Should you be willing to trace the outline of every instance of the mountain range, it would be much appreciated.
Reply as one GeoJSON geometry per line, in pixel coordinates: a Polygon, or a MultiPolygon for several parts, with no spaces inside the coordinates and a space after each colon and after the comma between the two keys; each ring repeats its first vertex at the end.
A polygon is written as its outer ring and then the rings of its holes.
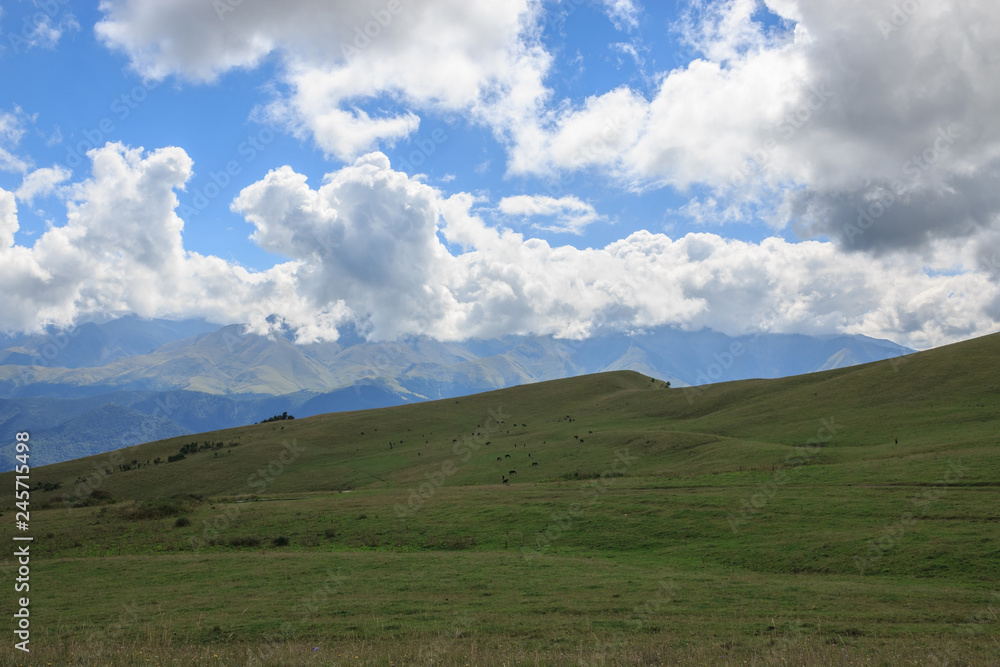
{"type": "MultiPolygon", "coordinates": [[[[85,323],[71,330],[0,337],[0,439],[11,443],[16,431],[30,430],[36,465],[53,463],[158,439],[252,423],[285,411],[301,417],[328,412],[372,408],[457,396],[523,384],[606,371],[631,370],[662,379],[678,387],[749,378],[777,378],[892,358],[913,352],[892,342],[855,335],[812,336],[795,334],[756,334],[734,337],[708,330],[692,331],[664,328],[632,333],[609,333],[582,340],[557,339],[551,336],[506,336],[498,339],[445,342],[418,336],[393,342],[370,342],[348,329],[337,342],[297,345],[289,335],[261,336],[247,333],[242,325],[217,326],[201,320],[145,320],[132,316],[101,323],[85,323]]],[[[14,457],[4,457],[1,469],[10,469],[14,457]]]]}

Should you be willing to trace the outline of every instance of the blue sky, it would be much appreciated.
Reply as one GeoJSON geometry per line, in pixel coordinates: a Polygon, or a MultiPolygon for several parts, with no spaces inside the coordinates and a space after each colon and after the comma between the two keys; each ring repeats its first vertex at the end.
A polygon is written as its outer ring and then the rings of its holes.
{"type": "MultiPolygon", "coordinates": [[[[72,15],[81,28],[67,28],[55,48],[30,48],[8,35],[3,72],[3,109],[20,108],[33,118],[33,131],[22,138],[20,147],[38,165],[62,164],[85,176],[88,165],[85,152],[111,141],[150,148],[172,145],[184,147],[194,161],[194,175],[179,201],[198,213],[185,221],[185,247],[202,253],[217,253],[224,246],[228,257],[261,271],[274,263],[274,258],[249,241],[250,230],[242,217],[228,210],[234,195],[278,165],[289,164],[316,181],[342,161],[328,159],[309,138],[299,139],[254,119],[253,109],[268,99],[278,65],[271,59],[252,71],[231,71],[213,85],[168,80],[150,81],[130,68],[127,55],[107,49],[89,28],[103,18],[96,7],[72,8],[72,15]],[[239,162],[240,173],[228,179],[211,177],[223,173],[231,160],[239,162]],[[229,184],[214,197],[214,185],[226,180],[229,184]]],[[[455,113],[429,113],[422,117],[419,129],[394,145],[379,146],[395,165],[413,164],[410,174],[425,173],[432,184],[454,176],[449,189],[488,193],[492,199],[525,193],[573,194],[591,203],[606,220],[578,235],[533,229],[532,234],[558,244],[597,248],[640,228],[682,233],[696,227],[675,212],[689,197],[668,188],[631,193],[606,182],[600,174],[581,173],[544,178],[506,175],[504,150],[489,128],[478,125],[455,113]]],[[[692,56],[671,26],[677,22],[680,9],[663,2],[649,8],[641,25],[631,30],[620,30],[599,4],[566,2],[564,9],[554,8],[544,23],[543,41],[558,58],[550,80],[554,96],[575,104],[625,83],[649,93],[656,84],[650,77],[657,72],[687,64],[692,56]],[[635,44],[641,65],[621,47],[635,44]]],[[[38,202],[37,210],[23,209],[18,242],[27,243],[44,231],[46,220],[57,220],[66,214],[57,195],[38,202]]],[[[57,22],[70,14],[69,4],[52,13],[49,6],[20,2],[10,7],[0,26],[37,25],[39,10],[57,22]]],[[[745,225],[726,231],[737,238],[759,241],[767,232],[745,225]]],[[[13,191],[19,184],[19,174],[0,174],[0,186],[13,191]]],[[[400,104],[389,97],[372,106],[399,110],[400,104]]],[[[515,229],[530,228],[526,220],[507,220],[515,229]]],[[[699,231],[722,231],[722,225],[697,225],[699,231]]]]}
{"type": "Polygon", "coordinates": [[[145,316],[206,317],[266,328],[275,315],[307,340],[335,338],[338,324],[356,322],[375,339],[418,333],[447,339],[529,332],[581,337],[601,326],[712,328],[734,333],[753,327],[810,333],[863,333],[923,348],[996,330],[998,319],[996,162],[991,149],[1000,139],[990,105],[997,95],[988,63],[961,54],[986,53],[997,12],[985,1],[954,12],[943,4],[900,15],[890,2],[810,4],[793,0],[650,3],[628,0],[380,2],[287,3],[114,0],[97,3],[7,2],[0,17],[0,191],[12,241],[0,249],[22,273],[8,276],[5,330],[25,330],[132,312],[145,316]],[[902,168],[909,156],[933,157],[919,170],[902,168]],[[388,256],[411,267],[382,266],[388,256]]]}

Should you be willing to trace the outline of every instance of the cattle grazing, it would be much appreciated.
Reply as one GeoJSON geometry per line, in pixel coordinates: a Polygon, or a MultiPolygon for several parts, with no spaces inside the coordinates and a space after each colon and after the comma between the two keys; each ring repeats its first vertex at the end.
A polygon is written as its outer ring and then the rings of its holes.
{"type": "Polygon", "coordinates": [[[536,461],[532,463],[532,467],[536,467],[538,466],[538,462],[536,461]]]}
{"type": "Polygon", "coordinates": [[[502,475],[502,482],[503,484],[507,484],[508,483],[508,479],[502,475]]]}
{"type": "Polygon", "coordinates": [[[529,452],[528,457],[529,458],[531,458],[531,454],[529,452]]]}
{"type": "Polygon", "coordinates": [[[487,446],[491,444],[491,441],[488,441],[485,443],[487,446]]]}
{"type": "Polygon", "coordinates": [[[507,453],[504,458],[505,458],[509,459],[510,457],[509,453],[508,455],[507,453]]]}
{"type": "Polygon", "coordinates": [[[499,462],[503,460],[502,459],[501,457],[497,457],[497,461],[499,462]]]}
{"type": "Polygon", "coordinates": [[[516,474],[516,470],[510,470],[508,474],[511,475],[516,474]]]}

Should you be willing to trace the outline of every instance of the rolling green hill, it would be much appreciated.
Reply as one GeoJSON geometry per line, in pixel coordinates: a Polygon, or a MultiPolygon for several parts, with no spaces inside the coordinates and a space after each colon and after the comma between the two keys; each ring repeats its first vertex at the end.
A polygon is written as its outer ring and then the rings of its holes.
{"type": "MultiPolygon", "coordinates": [[[[29,422],[45,452],[36,462],[50,464],[137,444],[173,433],[190,434],[257,422],[262,407],[276,404],[302,417],[347,410],[366,409],[454,397],[535,382],[617,370],[634,370],[682,385],[751,377],[779,377],[896,357],[911,350],[858,335],[818,336],[761,333],[734,338],[708,330],[689,332],[666,328],[628,334],[608,332],[578,342],[547,336],[509,336],[499,339],[443,342],[420,336],[389,342],[369,342],[349,327],[336,342],[296,344],[288,331],[267,337],[247,333],[240,324],[215,328],[203,321],[173,322],[128,317],[100,324],[88,323],[67,331],[50,330],[40,336],[0,337],[0,442],[13,440],[12,420],[29,422]],[[129,409],[130,428],[121,428],[121,411],[129,409]],[[741,352],[734,357],[727,352],[736,344],[741,352]]],[[[7,449],[0,445],[0,472],[12,469],[7,449]]]]}
{"type": "MultiPolygon", "coordinates": [[[[460,398],[368,411],[332,414],[169,439],[36,469],[31,474],[39,640],[61,638],[52,659],[82,656],[128,664],[138,653],[208,665],[219,651],[232,662],[273,645],[260,664],[345,664],[356,654],[373,663],[668,662],[715,664],[990,664],[999,651],[1000,561],[1000,375],[1000,334],[886,361],[778,380],[752,380],[678,389],[638,373],[622,371],[533,384],[460,398]],[[136,617],[112,633],[125,603],[136,617]],[[115,657],[104,649],[111,640],[127,648],[115,657]]],[[[15,531],[7,520],[0,534],[9,540],[15,531]]]]}

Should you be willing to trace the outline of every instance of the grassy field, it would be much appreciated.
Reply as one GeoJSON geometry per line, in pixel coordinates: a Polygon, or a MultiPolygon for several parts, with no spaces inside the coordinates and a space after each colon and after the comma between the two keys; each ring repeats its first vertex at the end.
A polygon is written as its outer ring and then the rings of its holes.
{"type": "MultiPolygon", "coordinates": [[[[991,336],[886,362],[780,380],[743,381],[682,390],[630,371],[595,375],[410,406],[275,422],[162,441],[31,471],[31,660],[8,644],[0,648],[0,663],[41,665],[646,664],[1000,665],[1000,435],[1000,336],[991,336]]],[[[0,535],[12,545],[15,507],[6,493],[0,535]]],[[[16,562],[9,556],[0,566],[13,608],[16,562]]],[[[13,491],[12,474],[0,482],[13,491]]]]}

